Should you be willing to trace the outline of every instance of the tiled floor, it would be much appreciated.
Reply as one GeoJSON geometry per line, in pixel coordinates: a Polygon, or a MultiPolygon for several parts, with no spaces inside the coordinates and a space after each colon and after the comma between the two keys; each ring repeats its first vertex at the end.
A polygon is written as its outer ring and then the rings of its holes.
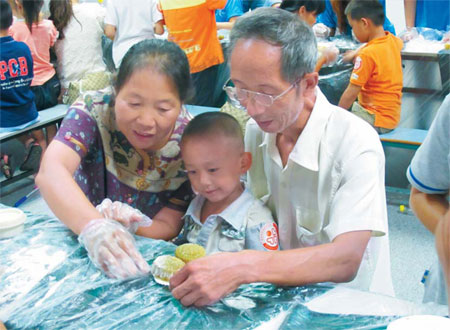
{"type": "MultiPolygon", "coordinates": [[[[422,226],[420,222],[407,207],[405,212],[400,212],[399,205],[407,205],[408,197],[404,191],[400,192],[387,188],[391,256],[393,281],[397,297],[403,299],[415,302],[421,302],[423,294],[423,286],[420,281],[424,271],[433,261],[436,256],[434,246],[433,236],[422,226]]],[[[12,206],[15,202],[34,189],[33,179],[28,178],[1,189],[0,203],[12,206]]],[[[51,212],[41,198],[39,192],[36,193],[21,206],[25,210],[39,214],[51,212]]]]}

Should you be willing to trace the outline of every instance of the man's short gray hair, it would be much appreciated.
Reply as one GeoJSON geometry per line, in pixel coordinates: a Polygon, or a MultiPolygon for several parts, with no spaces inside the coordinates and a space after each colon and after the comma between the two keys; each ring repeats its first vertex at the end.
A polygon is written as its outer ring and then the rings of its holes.
{"type": "Polygon", "coordinates": [[[234,48],[239,40],[259,39],[272,45],[281,47],[281,75],[288,82],[293,83],[302,78],[307,73],[313,72],[317,61],[317,44],[316,39],[312,30],[305,22],[292,13],[276,8],[258,8],[258,9],[245,14],[236,21],[231,31],[230,36],[229,55],[233,52],[234,48]]]}

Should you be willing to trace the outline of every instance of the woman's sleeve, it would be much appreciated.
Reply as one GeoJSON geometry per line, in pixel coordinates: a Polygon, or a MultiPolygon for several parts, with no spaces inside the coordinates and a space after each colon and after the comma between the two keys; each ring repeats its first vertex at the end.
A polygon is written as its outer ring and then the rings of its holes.
{"type": "Polygon", "coordinates": [[[187,178],[186,181],[176,190],[172,193],[165,206],[171,209],[185,213],[187,209],[191,200],[193,199],[194,195],[193,191],[192,191],[190,183],[187,178]]]}
{"type": "Polygon", "coordinates": [[[88,153],[90,149],[96,142],[98,134],[98,128],[96,122],[88,113],[76,108],[69,108],[68,112],[62,122],[55,139],[63,143],[78,153],[82,160],[88,153]]]}
{"type": "Polygon", "coordinates": [[[55,43],[58,38],[59,34],[58,30],[57,30],[52,21],[50,21],[50,45],[51,47],[54,46],[55,43]]]}

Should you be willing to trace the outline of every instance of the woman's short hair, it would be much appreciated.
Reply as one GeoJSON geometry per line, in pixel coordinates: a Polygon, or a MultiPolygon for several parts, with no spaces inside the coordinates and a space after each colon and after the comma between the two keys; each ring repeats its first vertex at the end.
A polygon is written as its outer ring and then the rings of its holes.
{"type": "MultiPolygon", "coordinates": [[[[188,60],[182,49],[174,43],[166,40],[158,39],[146,39],[132,46],[128,51],[124,57],[119,68],[114,85],[117,94],[128,81],[135,71],[149,67],[166,76],[171,80],[175,88],[182,103],[188,101],[193,95],[191,78],[188,60]]],[[[149,88],[158,88],[158,86],[149,86],[149,88]]]]}

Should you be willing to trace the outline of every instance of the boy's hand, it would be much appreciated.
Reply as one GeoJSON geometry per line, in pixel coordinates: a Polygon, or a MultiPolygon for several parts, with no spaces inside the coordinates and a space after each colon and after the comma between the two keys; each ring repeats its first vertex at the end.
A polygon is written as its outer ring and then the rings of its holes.
{"type": "Polygon", "coordinates": [[[142,226],[146,227],[152,225],[152,220],[137,209],[134,208],[127,204],[118,201],[112,202],[108,197],[102,201],[102,203],[96,206],[96,209],[106,218],[118,221],[131,233],[133,234],[137,231],[138,227],[142,226]]]}
{"type": "Polygon", "coordinates": [[[357,50],[349,50],[345,52],[342,59],[344,63],[350,63],[354,62],[354,60],[358,52],[357,50]]]}
{"type": "Polygon", "coordinates": [[[109,277],[121,279],[147,274],[150,270],[149,266],[135,247],[133,236],[121,225],[115,221],[103,218],[91,220],[83,229],[78,238],[79,243],[88,251],[89,257],[95,266],[103,270],[109,277]]]}

